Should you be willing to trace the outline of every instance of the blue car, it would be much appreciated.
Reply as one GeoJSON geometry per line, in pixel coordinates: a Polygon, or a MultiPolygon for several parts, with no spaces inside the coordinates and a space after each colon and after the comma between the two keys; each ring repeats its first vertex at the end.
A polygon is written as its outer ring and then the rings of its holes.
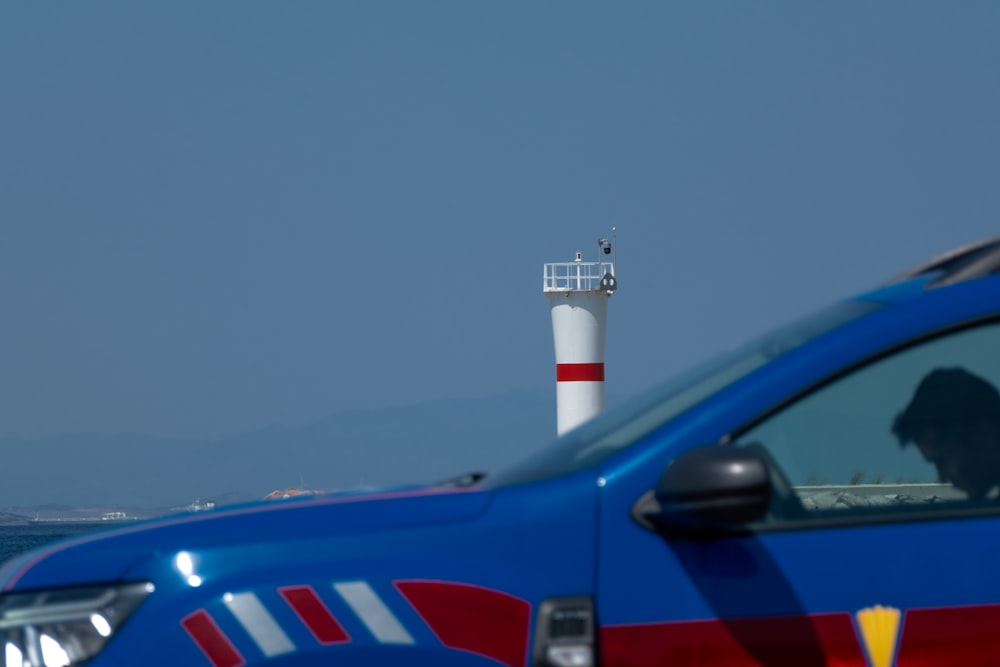
{"type": "Polygon", "coordinates": [[[949,252],[865,294],[830,306],[714,360],[572,430],[536,455],[484,478],[474,475],[440,485],[374,493],[328,494],[172,516],[56,543],[12,560],[1,571],[0,622],[4,667],[80,665],[202,667],[274,666],[601,667],[772,666],[900,667],[997,665],[1000,653],[1000,238],[949,252]]]}

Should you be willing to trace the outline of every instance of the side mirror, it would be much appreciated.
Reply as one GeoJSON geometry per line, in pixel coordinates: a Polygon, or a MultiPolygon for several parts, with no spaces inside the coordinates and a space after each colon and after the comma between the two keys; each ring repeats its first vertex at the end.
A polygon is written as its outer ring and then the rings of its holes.
{"type": "Polygon", "coordinates": [[[666,532],[703,534],[738,531],[747,523],[760,520],[766,516],[771,501],[772,487],[768,465],[764,459],[754,452],[728,444],[702,447],[685,452],[668,465],[652,493],[642,508],[642,516],[660,530],[666,532]]]}

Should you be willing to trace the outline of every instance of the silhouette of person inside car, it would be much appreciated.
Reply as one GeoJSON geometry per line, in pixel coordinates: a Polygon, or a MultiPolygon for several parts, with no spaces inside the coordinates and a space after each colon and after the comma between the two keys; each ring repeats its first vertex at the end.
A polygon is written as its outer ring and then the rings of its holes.
{"type": "Polygon", "coordinates": [[[891,429],[902,447],[913,441],[925,459],[936,467],[940,481],[950,483],[973,499],[982,499],[1000,484],[1000,392],[988,381],[962,368],[936,368],[921,380],[906,408],[895,418],[891,429]]]}

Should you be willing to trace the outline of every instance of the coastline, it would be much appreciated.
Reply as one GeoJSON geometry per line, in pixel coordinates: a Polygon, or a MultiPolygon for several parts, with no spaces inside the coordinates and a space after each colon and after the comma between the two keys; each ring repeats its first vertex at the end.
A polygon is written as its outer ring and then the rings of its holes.
{"type": "MultiPolygon", "coordinates": [[[[142,517],[128,517],[107,519],[102,517],[58,517],[36,518],[29,518],[23,523],[32,525],[37,524],[98,524],[107,525],[128,523],[142,520],[142,517]]],[[[22,525],[17,523],[5,523],[4,525],[22,525]]]]}

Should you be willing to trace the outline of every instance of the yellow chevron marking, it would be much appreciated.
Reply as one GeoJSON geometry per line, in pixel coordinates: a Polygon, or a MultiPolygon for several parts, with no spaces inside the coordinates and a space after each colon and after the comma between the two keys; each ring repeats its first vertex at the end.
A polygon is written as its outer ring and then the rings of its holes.
{"type": "Polygon", "coordinates": [[[863,609],[857,612],[856,616],[861,632],[863,642],[867,651],[871,667],[892,667],[896,650],[896,643],[900,622],[901,612],[897,608],[876,606],[863,609]]]}

